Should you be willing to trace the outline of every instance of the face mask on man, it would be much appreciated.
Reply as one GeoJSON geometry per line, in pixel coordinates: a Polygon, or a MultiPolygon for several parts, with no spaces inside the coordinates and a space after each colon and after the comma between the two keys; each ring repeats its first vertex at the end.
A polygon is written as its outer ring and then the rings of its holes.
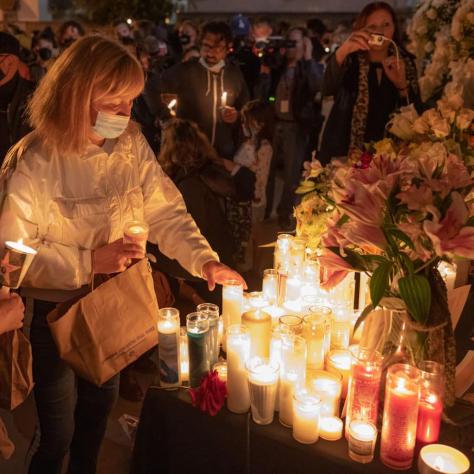
{"type": "Polygon", "coordinates": [[[99,111],[97,117],[93,130],[96,134],[103,138],[107,139],[111,139],[118,138],[126,129],[128,125],[130,120],[130,116],[117,115],[105,112],[99,111]]]}
{"type": "Polygon", "coordinates": [[[216,74],[220,72],[225,66],[225,62],[224,60],[220,60],[219,62],[212,66],[207,63],[204,57],[200,57],[199,61],[201,64],[203,66],[211,72],[216,74]]]}

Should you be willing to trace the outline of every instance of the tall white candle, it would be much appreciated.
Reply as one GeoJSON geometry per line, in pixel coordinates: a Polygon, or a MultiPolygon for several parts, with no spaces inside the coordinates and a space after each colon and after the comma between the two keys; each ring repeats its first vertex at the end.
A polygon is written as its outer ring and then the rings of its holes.
{"type": "Polygon", "coordinates": [[[227,402],[227,406],[229,410],[235,413],[244,413],[248,411],[250,407],[250,402],[249,389],[247,381],[247,374],[245,365],[249,359],[250,353],[250,337],[246,328],[240,325],[231,325],[227,331],[227,366],[228,370],[227,377],[227,389],[228,393],[227,402]]]}
{"type": "Polygon", "coordinates": [[[264,358],[256,357],[249,360],[247,365],[248,375],[248,380],[251,404],[252,417],[255,423],[264,425],[269,424],[273,421],[275,406],[276,394],[279,371],[279,365],[264,358]]]}
{"type": "Polygon", "coordinates": [[[160,385],[165,386],[178,386],[181,384],[180,369],[180,328],[179,311],[175,308],[163,308],[159,310],[158,327],[159,345],[160,373],[160,385]]]}
{"type": "Polygon", "coordinates": [[[340,399],[342,391],[342,375],[321,370],[317,370],[315,371],[311,371],[311,377],[308,382],[308,385],[321,400],[321,416],[338,416],[339,414],[340,399]]]}
{"type": "Polygon", "coordinates": [[[223,301],[222,306],[222,312],[224,320],[224,329],[225,329],[234,324],[240,324],[241,319],[243,300],[243,286],[239,281],[233,280],[229,280],[224,283],[222,293],[222,297],[223,301]]]}
{"type": "Polygon", "coordinates": [[[327,360],[327,370],[330,372],[335,372],[341,374],[343,379],[342,398],[346,398],[351,369],[352,359],[351,353],[347,350],[334,350],[329,353],[327,360]]]}
{"type": "Polygon", "coordinates": [[[228,95],[226,91],[225,90],[222,94],[221,99],[221,105],[222,107],[226,107],[227,105],[227,95],[228,95]]]}
{"type": "Polygon", "coordinates": [[[320,399],[305,390],[300,390],[295,393],[294,400],[293,427],[293,438],[297,441],[304,444],[310,444],[315,443],[319,437],[320,399]]]}

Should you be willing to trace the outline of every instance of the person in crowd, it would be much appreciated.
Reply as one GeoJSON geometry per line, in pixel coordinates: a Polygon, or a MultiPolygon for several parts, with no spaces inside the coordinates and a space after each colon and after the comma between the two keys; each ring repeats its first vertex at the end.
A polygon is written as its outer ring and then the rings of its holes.
{"type": "Polygon", "coordinates": [[[149,241],[158,245],[164,254],[178,261],[190,273],[207,281],[210,290],[227,279],[238,279],[245,285],[240,275],[221,263],[187,212],[182,196],[162,170],[138,127],[129,121],[133,100],[143,89],[144,79],[140,63],[117,42],[96,35],[79,39],[59,57],[38,86],[29,105],[29,115],[34,131],[13,147],[3,168],[4,199],[0,217],[0,242],[22,238],[39,251],[24,280],[22,291],[34,301],[30,336],[33,353],[34,390],[41,434],[38,451],[33,455],[29,473],[60,473],[65,455],[70,450],[69,473],[94,473],[108,415],[116,399],[118,376],[98,387],[77,376],[60,358],[45,317],[58,303],[86,294],[93,274],[112,274],[123,271],[136,259],[145,257],[142,248],[136,244],[122,242],[124,224],[133,219],[143,219],[149,226],[149,241]],[[90,66],[84,68],[84,57],[90,66]]]}
{"type": "Polygon", "coordinates": [[[54,54],[56,47],[55,38],[50,36],[50,34],[42,32],[33,41],[32,49],[35,54],[35,59],[34,63],[30,65],[30,70],[33,81],[37,84],[44,76],[54,60],[54,54]]]}
{"type": "Polygon", "coordinates": [[[162,74],[162,93],[177,94],[177,117],[194,121],[206,135],[221,157],[232,159],[237,147],[237,142],[235,135],[238,130],[238,123],[239,111],[247,101],[249,97],[247,87],[239,67],[226,61],[232,43],[231,28],[224,22],[213,21],[205,25],[202,32],[201,45],[201,59],[180,63],[162,74]]]}
{"type": "MultiPolygon", "coordinates": [[[[163,140],[159,157],[159,161],[163,169],[171,178],[182,195],[188,211],[193,218],[201,232],[211,246],[218,254],[222,262],[233,266],[235,249],[230,227],[224,212],[223,199],[234,195],[233,183],[229,175],[222,170],[218,164],[218,158],[206,135],[191,121],[180,119],[172,119],[163,130],[163,140]]],[[[195,282],[190,275],[186,280],[197,292],[202,298],[220,304],[220,297],[219,293],[211,294],[203,282],[195,282]]],[[[159,258],[159,263],[164,260],[159,258]]],[[[172,275],[174,270],[169,270],[172,275]]],[[[168,269],[164,265],[163,270],[168,269]]]]}
{"type": "Polygon", "coordinates": [[[391,114],[402,105],[414,102],[416,107],[420,103],[416,68],[414,59],[402,46],[399,39],[398,22],[393,8],[385,2],[376,2],[366,5],[356,20],[352,33],[329,59],[323,82],[323,95],[334,96],[334,105],[327,121],[322,139],[319,158],[323,163],[327,163],[331,158],[347,156],[354,149],[361,149],[364,143],[382,139],[385,133],[385,128],[391,114]],[[382,35],[383,41],[379,44],[374,43],[373,34],[382,35]]]}
{"type": "Polygon", "coordinates": [[[321,62],[326,54],[325,47],[323,44],[323,38],[327,30],[326,26],[322,20],[318,18],[312,18],[306,21],[306,25],[313,47],[313,57],[317,62],[321,62]]]}
{"type": "Polygon", "coordinates": [[[264,101],[256,100],[247,103],[242,110],[241,115],[242,128],[245,139],[234,157],[233,161],[222,159],[221,164],[234,176],[238,176],[243,167],[251,172],[243,176],[241,180],[246,180],[247,184],[240,184],[239,188],[250,188],[249,199],[240,201],[233,198],[227,198],[227,213],[237,247],[236,260],[239,264],[246,265],[247,249],[252,231],[252,223],[263,221],[266,205],[266,190],[272,156],[272,145],[274,126],[274,112],[273,107],[264,101]]]}
{"type": "Polygon", "coordinates": [[[276,167],[282,165],[284,183],[283,192],[277,209],[279,224],[284,231],[294,229],[293,208],[296,198],[294,192],[301,176],[301,172],[308,146],[310,131],[315,121],[314,112],[314,99],[321,86],[323,71],[323,66],[315,62],[312,56],[312,43],[304,28],[295,27],[290,30],[287,38],[293,42],[294,46],[286,49],[284,61],[281,67],[272,69],[262,69],[258,90],[258,96],[264,100],[273,101],[275,109],[276,121],[275,133],[273,145],[273,157],[267,189],[267,217],[272,211],[276,167]]]}
{"type": "Polygon", "coordinates": [[[85,31],[83,26],[78,22],[74,20],[70,20],[65,22],[60,26],[57,36],[60,49],[63,50],[70,46],[74,42],[85,35],[85,31]]]}
{"type": "Polygon", "coordinates": [[[253,97],[254,89],[260,73],[260,69],[261,61],[255,48],[255,43],[252,39],[251,33],[252,29],[249,20],[241,14],[237,14],[231,20],[232,33],[234,38],[233,42],[232,53],[229,59],[239,66],[245,80],[250,96],[253,97]]]}
{"type": "Polygon", "coordinates": [[[120,19],[115,21],[113,25],[115,34],[118,41],[125,44],[131,40],[134,40],[134,33],[132,27],[128,24],[127,20],[120,19]]]}
{"type": "Polygon", "coordinates": [[[34,88],[34,84],[31,80],[29,69],[19,58],[20,50],[20,45],[17,39],[9,33],[0,32],[0,163],[2,162],[9,148],[31,130],[25,118],[24,113],[28,99],[34,88]]]}
{"type": "Polygon", "coordinates": [[[181,46],[182,52],[182,60],[184,63],[184,57],[189,50],[196,48],[198,48],[198,43],[200,31],[199,26],[197,23],[191,20],[185,20],[179,25],[178,32],[178,36],[179,42],[181,46]]]}
{"type": "Polygon", "coordinates": [[[199,47],[195,46],[194,46],[190,48],[183,52],[181,59],[181,62],[186,62],[190,61],[194,59],[199,60],[200,56],[200,51],[199,47]]]}
{"type": "Polygon", "coordinates": [[[268,39],[273,34],[273,30],[272,23],[270,19],[262,16],[263,17],[259,17],[252,22],[251,33],[251,38],[254,43],[262,42],[266,42],[268,39]]]}

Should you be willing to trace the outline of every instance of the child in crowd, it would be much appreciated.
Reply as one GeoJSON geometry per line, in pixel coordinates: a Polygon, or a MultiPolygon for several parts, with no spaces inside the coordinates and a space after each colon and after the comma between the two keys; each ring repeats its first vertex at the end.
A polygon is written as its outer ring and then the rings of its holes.
{"type": "Polygon", "coordinates": [[[233,176],[237,188],[249,188],[250,199],[227,199],[227,216],[232,228],[238,249],[237,254],[237,261],[243,264],[245,260],[246,250],[252,231],[252,223],[263,221],[266,207],[266,189],[273,151],[271,142],[273,137],[274,119],[273,110],[271,106],[260,100],[254,100],[246,104],[241,112],[242,130],[245,138],[232,161],[222,159],[222,163],[233,176]]]}

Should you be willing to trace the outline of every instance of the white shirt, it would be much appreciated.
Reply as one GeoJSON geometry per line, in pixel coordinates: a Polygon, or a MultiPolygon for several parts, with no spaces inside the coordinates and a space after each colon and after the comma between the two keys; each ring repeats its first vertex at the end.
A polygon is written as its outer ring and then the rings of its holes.
{"type": "Polygon", "coordinates": [[[122,237],[125,223],[131,220],[144,220],[150,227],[148,240],[157,244],[165,255],[176,260],[193,275],[200,276],[205,263],[219,258],[202,235],[187,210],[181,195],[173,183],[164,173],[142,134],[133,125],[114,143],[110,154],[103,148],[91,144],[82,156],[59,156],[45,152],[38,139],[31,135],[26,138],[28,144],[13,173],[6,181],[4,201],[0,216],[0,241],[24,239],[24,243],[39,250],[26,276],[22,286],[33,288],[65,290],[73,290],[89,283],[91,275],[91,251],[122,237]]]}

